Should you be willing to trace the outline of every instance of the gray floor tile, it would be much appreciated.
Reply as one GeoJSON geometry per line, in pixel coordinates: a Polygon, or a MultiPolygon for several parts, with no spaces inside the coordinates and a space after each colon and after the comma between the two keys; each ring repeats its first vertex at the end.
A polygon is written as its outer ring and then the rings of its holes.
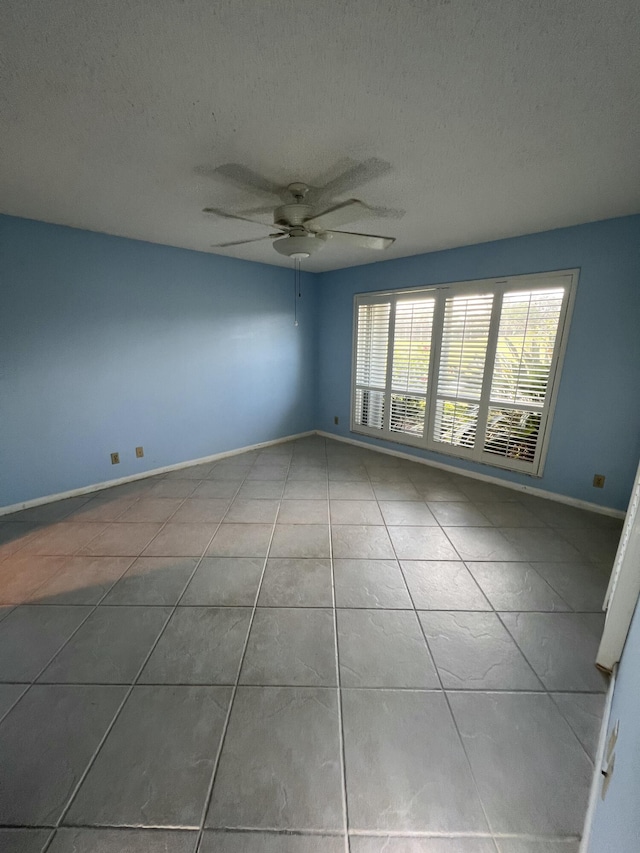
{"type": "Polygon", "coordinates": [[[131,694],[75,798],[65,820],[69,824],[117,826],[117,825],[197,828],[199,823],[231,694],[231,688],[215,687],[136,686],[131,694]]]}
{"type": "Polygon", "coordinates": [[[384,523],[377,501],[343,500],[332,499],[330,509],[331,524],[358,525],[383,525],[384,523]]]}
{"type": "Polygon", "coordinates": [[[331,500],[375,500],[375,496],[372,486],[367,482],[339,482],[333,481],[329,483],[329,496],[331,500]]]}
{"type": "Polygon", "coordinates": [[[329,519],[329,505],[325,495],[325,500],[318,499],[294,500],[283,500],[280,505],[280,510],[278,516],[278,522],[282,524],[327,524],[329,519]]]}
{"type": "Polygon", "coordinates": [[[406,483],[374,483],[373,488],[376,498],[381,501],[389,501],[393,500],[408,501],[421,501],[420,494],[412,483],[408,479],[406,483]]]}
{"type": "MultiPolygon", "coordinates": [[[[11,521],[34,522],[45,525],[55,523],[60,520],[69,516],[76,510],[88,502],[92,495],[83,495],[36,506],[11,514],[11,521]]],[[[138,486],[139,489],[145,488],[138,486]]]]}
{"type": "Polygon", "coordinates": [[[95,610],[39,678],[42,683],[78,683],[131,684],[167,621],[171,608],[151,607],[109,607],[103,606],[95,610]]]}
{"type": "Polygon", "coordinates": [[[334,686],[336,682],[335,648],[333,615],[330,610],[310,609],[278,608],[260,609],[256,611],[249,638],[249,642],[240,677],[240,684],[277,685],[334,686]]]}
{"type": "Polygon", "coordinates": [[[280,499],[283,494],[285,482],[284,479],[276,481],[246,481],[240,488],[237,496],[241,499],[280,499]]]}
{"type": "Polygon", "coordinates": [[[594,760],[604,711],[605,699],[604,694],[572,693],[553,693],[552,698],[578,738],[591,759],[594,760]]]}
{"type": "Polygon", "coordinates": [[[272,524],[275,522],[279,507],[279,501],[275,500],[261,499],[249,499],[237,497],[230,506],[227,514],[225,517],[225,521],[233,523],[263,523],[272,524]]]}
{"type": "Polygon", "coordinates": [[[27,684],[0,684],[0,720],[6,714],[24,692],[27,688],[27,684]]]}
{"type": "Polygon", "coordinates": [[[444,501],[459,502],[468,500],[467,496],[458,488],[448,483],[418,483],[416,487],[420,494],[423,500],[428,502],[437,501],[444,501]]]}
{"type": "Polygon", "coordinates": [[[429,646],[445,688],[484,690],[495,689],[528,690],[542,690],[541,684],[495,613],[469,612],[448,612],[422,611],[419,615],[429,646]]]}
{"type": "Polygon", "coordinates": [[[282,833],[240,832],[228,832],[212,830],[206,830],[198,853],[344,853],[345,845],[343,837],[339,836],[286,834],[282,833]]]}
{"type": "Polygon", "coordinates": [[[323,482],[295,481],[287,481],[285,488],[283,497],[287,500],[327,500],[327,484],[323,482]]]}
{"type": "Polygon", "coordinates": [[[180,605],[223,606],[229,605],[242,606],[254,606],[264,563],[264,558],[220,557],[204,557],[180,601],[180,605]]]}
{"type": "Polygon", "coordinates": [[[498,610],[533,611],[568,611],[569,607],[535,570],[529,563],[523,562],[468,562],[467,567],[494,608],[498,610]]]}
{"type": "Polygon", "coordinates": [[[242,481],[210,480],[206,480],[199,484],[197,487],[189,496],[194,499],[231,499],[235,497],[242,485],[242,481]]]}
{"type": "Polygon", "coordinates": [[[130,557],[95,557],[75,556],[67,559],[62,569],[49,581],[40,586],[29,601],[33,603],[64,604],[96,604],[113,586],[124,573],[134,560],[130,557]]]}
{"type": "Polygon", "coordinates": [[[23,554],[19,552],[6,558],[0,565],[0,603],[5,605],[22,603],[30,599],[43,584],[51,579],[62,569],[69,558],[65,556],[39,556],[23,554]]]}
{"type": "Polygon", "coordinates": [[[31,682],[60,649],[91,611],[91,607],[77,606],[36,606],[24,605],[13,610],[0,624],[0,681],[31,682]]]}
{"type": "Polygon", "coordinates": [[[169,471],[165,475],[165,480],[197,480],[206,479],[214,467],[214,463],[210,461],[199,464],[190,465],[169,471]]]}
{"type": "Polygon", "coordinates": [[[329,524],[281,524],[277,523],[275,529],[270,550],[270,557],[287,558],[326,558],[330,557],[329,534],[329,524]]]}
{"type": "Polygon", "coordinates": [[[273,530],[273,524],[240,524],[222,523],[214,537],[207,551],[207,556],[246,557],[265,558],[273,530]]]}
{"type": "Polygon", "coordinates": [[[157,497],[143,497],[128,508],[119,517],[119,521],[134,522],[165,522],[178,510],[182,503],[183,499],[179,498],[157,497]]]}
{"type": "Polygon", "coordinates": [[[556,841],[551,840],[545,841],[536,841],[514,838],[500,838],[495,841],[498,847],[499,853],[579,853],[579,842],[576,840],[570,840],[560,839],[556,841]]]}
{"type": "Polygon", "coordinates": [[[144,556],[192,556],[197,557],[201,556],[217,529],[218,525],[214,523],[178,523],[168,522],[143,552],[144,556]]]}
{"type": "Polygon", "coordinates": [[[95,538],[79,552],[82,554],[100,556],[138,556],[160,530],[162,526],[160,523],[127,523],[113,522],[105,531],[95,538]]]}
{"type": "Polygon", "coordinates": [[[54,825],[114,716],[126,692],[124,687],[96,685],[34,685],[0,724],[0,788],[3,792],[0,802],[0,822],[4,824],[54,825]]]}
{"type": "Polygon", "coordinates": [[[352,464],[347,465],[336,463],[328,467],[328,473],[329,481],[346,482],[369,481],[369,476],[367,469],[364,465],[352,464]]]}
{"type": "Polygon", "coordinates": [[[331,529],[333,556],[337,558],[366,559],[393,559],[395,555],[389,536],[385,527],[372,525],[340,525],[332,524],[331,529]]]}
{"type": "Polygon", "coordinates": [[[172,521],[178,523],[217,523],[222,521],[230,503],[230,498],[190,498],[185,500],[177,511],[172,517],[172,521]]]}
{"type": "Polygon", "coordinates": [[[258,606],[293,607],[331,607],[333,603],[331,569],[330,561],[325,559],[292,559],[277,558],[268,560],[258,602],[258,606]]]}
{"type": "Polygon", "coordinates": [[[459,693],[449,695],[454,715],[463,739],[486,812],[494,832],[510,832],[537,835],[568,835],[581,833],[592,771],[591,764],[550,698],[544,694],[473,694],[459,693]]]}
{"type": "Polygon", "coordinates": [[[0,561],[6,557],[20,550],[34,534],[38,531],[38,526],[34,521],[32,523],[6,520],[8,516],[0,516],[0,561]]]}
{"type": "Polygon", "coordinates": [[[322,483],[326,486],[328,479],[328,475],[327,468],[323,466],[316,466],[296,465],[292,463],[287,476],[288,482],[297,481],[305,481],[322,483]]]}
{"type": "Polygon", "coordinates": [[[340,610],[337,615],[339,660],[342,687],[378,687],[439,688],[440,684],[415,612],[395,610],[340,610]]]}
{"type": "Polygon", "coordinates": [[[495,845],[490,838],[471,838],[467,837],[443,838],[421,838],[381,836],[375,837],[356,837],[351,838],[351,853],[496,853],[495,845]]]}
{"type": "Polygon", "coordinates": [[[439,524],[443,526],[463,526],[486,527],[492,526],[492,522],[480,512],[474,504],[467,502],[434,501],[429,507],[439,524]]]}
{"type": "Polygon", "coordinates": [[[610,567],[605,568],[601,565],[584,562],[571,563],[563,562],[537,562],[532,564],[536,570],[567,603],[572,608],[577,611],[585,611],[602,612],[602,607],[608,586],[610,573],[610,567]]]}
{"type": "Polygon", "coordinates": [[[601,614],[551,613],[500,613],[502,620],[547,689],[561,691],[584,691],[601,692],[606,690],[606,678],[595,668],[595,660],[604,622],[601,614]]]}
{"type": "Polygon", "coordinates": [[[286,478],[289,466],[288,460],[278,464],[262,465],[254,464],[247,475],[246,481],[280,481],[286,478]]]}
{"type": "Polygon", "coordinates": [[[343,711],[348,809],[351,829],[358,830],[463,832],[488,830],[462,748],[443,694],[433,692],[344,689],[343,694],[343,711]]]}
{"type": "Polygon", "coordinates": [[[517,550],[521,555],[520,559],[531,561],[565,561],[580,560],[580,556],[577,550],[559,533],[549,528],[506,528],[499,528],[502,534],[517,550]]]}
{"type": "Polygon", "coordinates": [[[146,493],[146,497],[160,497],[185,498],[195,494],[203,481],[187,479],[176,479],[169,478],[159,480],[150,487],[146,493]]]}
{"type": "Polygon", "coordinates": [[[0,622],[16,607],[14,605],[0,605],[0,622]]]}
{"type": "Polygon", "coordinates": [[[107,528],[108,524],[100,522],[61,522],[44,527],[37,533],[29,538],[21,550],[24,553],[40,555],[71,555],[89,543],[107,528]]]}
{"type": "Polygon", "coordinates": [[[131,604],[148,605],[172,605],[176,604],[195,568],[198,559],[190,557],[139,557],[110,591],[102,603],[109,605],[127,605],[131,604]]]}
{"type": "Polygon", "coordinates": [[[420,527],[402,526],[388,528],[396,555],[401,560],[458,560],[458,555],[445,534],[441,529],[434,527],[420,527]]]}
{"type": "Polygon", "coordinates": [[[518,501],[521,495],[521,492],[494,484],[461,476],[458,481],[463,492],[467,495],[469,499],[475,502],[504,501],[518,501]]]}
{"type": "Polygon", "coordinates": [[[216,463],[210,470],[206,478],[215,481],[227,481],[232,482],[243,481],[251,469],[251,464],[242,464],[238,465],[230,464],[216,463]]]}
{"type": "Polygon", "coordinates": [[[157,684],[235,684],[241,658],[249,627],[251,608],[178,607],[171,618],[141,675],[139,682],[157,684]]]}
{"type": "Polygon", "coordinates": [[[431,511],[423,501],[380,501],[379,505],[386,524],[392,526],[438,526],[438,523],[431,511]]]}
{"type": "Polygon", "coordinates": [[[56,837],[46,853],[194,853],[198,833],[194,831],[176,830],[122,829],[62,828],[57,831],[56,837]]]}
{"type": "Polygon", "coordinates": [[[449,560],[401,560],[401,567],[416,609],[435,610],[492,610],[490,605],[470,573],[461,561],[449,560]]]}
{"type": "Polygon", "coordinates": [[[41,853],[48,839],[51,834],[51,830],[35,829],[0,829],[0,849],[5,853],[41,853]]]}
{"type": "Polygon", "coordinates": [[[508,561],[515,561],[529,559],[521,553],[519,549],[509,542],[497,529],[482,527],[444,527],[445,532],[462,560],[469,561],[487,561],[491,560],[508,561]]]}
{"type": "Polygon", "coordinates": [[[413,607],[403,576],[396,560],[359,560],[335,558],[334,563],[334,574],[336,603],[336,607],[404,609],[413,607]]]}
{"type": "Polygon", "coordinates": [[[221,757],[206,825],[210,827],[339,830],[343,829],[337,691],[320,688],[240,688],[237,692],[221,757]]]}
{"type": "Polygon", "coordinates": [[[545,527],[545,522],[519,502],[495,501],[490,502],[481,502],[475,503],[476,508],[497,527],[545,527]]]}

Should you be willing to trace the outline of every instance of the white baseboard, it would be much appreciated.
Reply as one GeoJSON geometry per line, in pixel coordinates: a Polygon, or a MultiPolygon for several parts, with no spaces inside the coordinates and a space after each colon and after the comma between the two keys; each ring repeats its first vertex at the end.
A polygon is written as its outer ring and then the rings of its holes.
{"type": "Polygon", "coordinates": [[[364,441],[342,436],[319,430],[317,434],[331,439],[400,458],[460,475],[534,495],[578,508],[617,518],[624,518],[626,514],[624,511],[615,509],[530,486],[509,481],[497,477],[460,468],[453,465],[424,459],[406,452],[399,451],[392,448],[385,448],[370,444],[364,441]]]}
{"type": "Polygon", "coordinates": [[[314,435],[315,430],[308,431],[231,450],[154,469],[112,480],[102,482],[2,507],[0,507],[0,516],[72,497],[90,494],[111,487],[139,480],[199,464],[202,464],[241,454],[245,452],[266,447],[309,436],[314,435]]]}

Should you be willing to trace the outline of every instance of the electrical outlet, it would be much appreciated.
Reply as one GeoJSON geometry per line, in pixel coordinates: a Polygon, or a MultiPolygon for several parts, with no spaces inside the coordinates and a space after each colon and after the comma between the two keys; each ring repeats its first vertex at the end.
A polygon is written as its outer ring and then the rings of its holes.
{"type": "Polygon", "coordinates": [[[139,446],[135,448],[135,454],[137,458],[141,458],[144,457],[144,450],[142,446],[139,446]]]}
{"type": "Polygon", "coordinates": [[[334,424],[337,425],[339,424],[339,418],[338,416],[334,416],[334,424]]]}
{"type": "Polygon", "coordinates": [[[599,488],[603,488],[605,483],[605,476],[600,474],[595,474],[593,480],[593,486],[599,488]]]}
{"type": "Polygon", "coordinates": [[[118,451],[110,454],[111,460],[111,464],[119,464],[120,460],[118,451]]]}

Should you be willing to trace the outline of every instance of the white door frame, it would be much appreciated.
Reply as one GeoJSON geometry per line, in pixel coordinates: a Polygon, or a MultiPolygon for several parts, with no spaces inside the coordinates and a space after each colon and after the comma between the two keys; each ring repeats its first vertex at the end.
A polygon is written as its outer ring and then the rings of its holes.
{"type": "Polygon", "coordinates": [[[628,509],[603,607],[606,611],[605,625],[596,660],[597,666],[607,671],[611,671],[620,658],[640,593],[640,464],[636,474],[628,509]]]}

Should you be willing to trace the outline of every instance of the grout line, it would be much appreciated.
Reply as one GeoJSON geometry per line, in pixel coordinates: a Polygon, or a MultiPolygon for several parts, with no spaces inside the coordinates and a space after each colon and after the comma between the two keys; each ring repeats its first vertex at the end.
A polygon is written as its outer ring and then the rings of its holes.
{"type": "MultiPolygon", "coordinates": [[[[327,504],[329,543],[329,556],[331,576],[332,608],[334,632],[334,644],[337,690],[339,743],[340,759],[341,791],[343,811],[343,821],[345,853],[350,853],[349,820],[346,774],[346,759],[343,710],[343,698],[341,678],[337,614],[338,610],[336,600],[335,577],[332,540],[332,528],[330,490],[330,479],[327,475],[327,490],[326,494],[327,504]]],[[[325,438],[324,443],[324,456],[327,466],[327,474],[329,474],[329,463],[325,438]]]]}
{"type": "MultiPolygon", "coordinates": [[[[452,722],[468,766],[481,809],[489,832],[493,834],[493,829],[484,803],[481,796],[479,786],[457,724],[438,669],[430,648],[424,628],[418,614],[413,597],[402,568],[401,562],[397,554],[396,550],[385,521],[385,528],[408,593],[420,631],[423,637],[426,648],[440,686],[440,690],[448,709],[450,718],[452,722]]],[[[381,512],[378,497],[374,494],[380,512],[381,512]]],[[[496,841],[492,839],[497,852],[499,853],[496,841]]],[[[451,545],[457,553],[455,547],[452,542],[451,545]]]]}
{"type": "MultiPolygon", "coordinates": [[[[146,665],[158,644],[178,606],[177,601],[171,608],[162,628],[149,650],[126,692],[111,721],[99,742],[93,754],[72,791],[55,825],[55,831],[60,827],[76,796],[94,764],[102,748],[114,727],[135,687],[146,665]]],[[[210,538],[188,579],[178,601],[181,597],[193,578],[222,522],[218,522],[214,533],[210,538]]],[[[41,853],[45,853],[55,837],[54,833],[41,853]]],[[[94,609],[95,610],[108,593],[106,591],[94,609]]],[[[157,536],[169,521],[166,521],[155,536],[157,536]]]]}
{"type": "MultiPolygon", "coordinates": [[[[274,536],[282,498],[280,498],[272,528],[255,597],[243,647],[238,665],[236,677],[232,690],[227,711],[214,760],[210,782],[206,793],[197,836],[194,847],[194,852],[200,849],[205,828],[206,819],[212,799],[221,757],[229,726],[232,710],[235,702],[242,670],[247,651],[252,628],[256,613],[265,573],[274,536]]],[[[287,469],[287,474],[290,469],[293,456],[292,452],[287,469]]]]}
{"type": "MultiPolygon", "coordinates": [[[[471,694],[476,693],[548,695],[553,699],[554,692],[558,693],[588,694],[588,695],[603,695],[599,690],[567,691],[568,690],[551,691],[544,687],[539,691],[528,689],[529,690],[493,689],[493,690],[474,691],[467,688],[445,689],[440,678],[440,674],[431,654],[426,635],[418,615],[418,608],[417,609],[402,568],[401,561],[398,558],[389,533],[389,526],[384,522],[384,527],[389,539],[412,605],[412,611],[409,608],[348,608],[349,609],[381,611],[381,610],[395,611],[395,612],[415,612],[426,645],[426,647],[435,669],[440,687],[426,689],[427,688],[369,687],[351,688],[355,690],[404,690],[405,691],[421,692],[421,693],[443,693],[478,793],[479,801],[485,815],[487,825],[492,830],[478,788],[465,746],[463,741],[448,698],[448,692],[453,694],[457,692],[471,694]]],[[[43,850],[46,850],[52,842],[56,832],[70,808],[73,801],[96,760],[102,748],[114,726],[138,681],[149,659],[162,638],[171,619],[178,607],[206,606],[206,605],[181,605],[180,603],[212,542],[228,513],[233,501],[237,499],[242,487],[247,482],[248,475],[256,463],[256,457],[253,458],[253,462],[236,489],[235,495],[230,499],[226,498],[224,500],[230,500],[224,515],[220,521],[211,523],[217,525],[203,552],[197,562],[175,604],[171,607],[171,611],[132,683],[130,685],[110,724],[83,773],[80,780],[73,790],[71,795],[43,850]]],[[[344,815],[345,850],[349,851],[349,835],[386,835],[409,837],[439,837],[439,833],[401,833],[387,831],[378,833],[377,831],[354,830],[350,832],[348,826],[347,798],[346,798],[346,762],[345,762],[344,725],[342,716],[342,685],[340,680],[339,641],[338,642],[337,616],[340,609],[336,603],[334,570],[331,531],[332,530],[331,516],[330,516],[331,501],[330,490],[332,482],[338,484],[351,481],[330,481],[327,471],[327,478],[321,482],[326,482],[328,511],[329,512],[329,560],[331,566],[332,612],[334,621],[334,650],[337,671],[338,714],[339,714],[339,740],[340,740],[341,771],[341,781],[342,781],[343,815],[344,815]]],[[[205,802],[200,828],[198,829],[189,830],[195,834],[197,833],[197,839],[194,847],[199,847],[204,832],[204,824],[210,803],[217,774],[218,772],[219,763],[226,737],[230,718],[238,689],[241,671],[248,647],[251,630],[258,606],[260,592],[263,584],[268,558],[280,512],[281,501],[285,499],[284,493],[287,483],[287,477],[294,462],[295,454],[289,455],[289,464],[285,476],[283,492],[279,498],[270,498],[278,501],[278,507],[273,524],[234,685],[231,685],[231,695],[215,758],[212,775],[205,802]]],[[[105,598],[119,581],[130,569],[140,555],[131,558],[131,561],[120,577],[106,591],[92,608],[86,617],[78,626],[67,640],[55,653],[31,683],[26,684],[25,689],[7,712],[8,714],[37,680],[51,663],[62,651],[100,605],[107,607],[111,605],[101,605],[105,598]]],[[[246,828],[241,831],[272,832],[278,834],[319,834],[338,836],[340,834],[336,831],[315,831],[312,830],[280,830],[280,829],[246,828]]],[[[160,534],[186,501],[192,499],[198,486],[194,486],[190,494],[181,499],[181,503],[176,508],[171,516],[164,521],[160,528],[144,548],[147,548],[160,534]]],[[[500,612],[527,613],[557,613],[557,612],[584,613],[592,614],[597,611],[497,611],[489,601],[490,610],[476,611],[444,611],[444,612],[493,612],[500,618],[500,612]]],[[[493,837],[494,843],[497,844],[497,839],[503,837],[519,838],[523,836],[494,833],[492,835],[479,833],[453,833],[451,837],[462,837],[468,835],[473,837],[493,837]]],[[[579,562],[587,564],[598,565],[580,554],[580,560],[546,561],[544,562],[575,563],[579,562]]],[[[118,517],[109,522],[104,522],[103,532],[120,520],[120,518],[129,510],[124,509],[118,517]]],[[[323,453],[328,469],[329,464],[328,441],[323,437],[323,453]]],[[[47,579],[31,594],[34,595],[62,571],[65,570],[62,568],[51,577],[47,579]]],[[[361,463],[367,473],[367,481],[355,481],[355,482],[368,482],[373,491],[369,470],[365,462],[361,463]]],[[[70,511],[68,515],[50,522],[51,525],[57,524],[69,517],[77,509],[77,507],[70,511]]],[[[580,743],[579,739],[566,719],[554,701],[553,703],[563,720],[568,724],[572,732],[580,743]]],[[[150,497],[148,494],[139,496],[127,509],[131,509],[139,501],[150,497]]],[[[429,505],[424,495],[420,495],[420,504],[429,505]]],[[[316,485],[319,485],[319,480],[304,481],[304,480],[294,481],[296,483],[313,482],[316,485]]],[[[513,641],[527,662],[530,663],[513,637],[513,641]]],[[[467,562],[486,562],[481,560],[461,561],[466,567],[469,572],[467,562]]],[[[531,560],[499,561],[499,562],[526,562],[531,565],[531,560]]],[[[78,551],[71,555],[59,555],[69,559],[78,554],[78,551]]],[[[124,606],[151,606],[151,605],[112,605],[113,607],[124,606]]],[[[433,529],[442,529],[442,526],[436,519],[437,527],[433,526],[433,529]]],[[[373,495],[379,509],[379,501],[374,490],[373,495]]],[[[482,529],[498,529],[495,524],[482,529]]],[[[218,607],[233,607],[237,609],[236,605],[218,605],[218,607]]],[[[255,687],[261,689],[261,685],[245,685],[250,688],[255,687]]],[[[562,536],[562,531],[547,527],[546,529],[552,529],[562,536]]],[[[545,578],[541,578],[552,589],[552,585],[545,578]]],[[[386,485],[389,481],[382,481],[376,485],[386,485]]],[[[225,687],[225,685],[202,685],[203,686],[225,687]]],[[[328,686],[322,689],[335,690],[336,688],[328,686]]],[[[102,534],[98,533],[89,541],[92,541],[102,534]]],[[[298,609],[327,609],[329,608],[298,608],[298,609]]],[[[499,620],[507,632],[508,630],[501,619],[499,620]]],[[[475,505],[475,501],[470,501],[469,504],[471,506],[475,505]]],[[[87,543],[77,550],[79,551],[90,543],[87,543]]],[[[66,606],[89,606],[91,605],[66,605],[66,606]]],[[[462,525],[461,527],[473,527],[473,525],[462,525]]],[[[52,606],[48,604],[39,604],[39,606],[52,606]]],[[[161,480],[162,477],[154,477],[155,480],[161,480]]],[[[545,529],[543,527],[535,528],[536,530],[545,529]]],[[[28,600],[25,604],[34,604],[28,600]]],[[[278,685],[269,685],[270,687],[278,687],[278,685]]],[[[159,686],[170,686],[167,683],[159,686]]],[[[568,836],[560,840],[568,840],[568,836]]],[[[313,461],[308,463],[313,467],[313,461]]],[[[475,577],[473,579],[479,587],[475,577]]],[[[249,482],[262,482],[262,481],[249,481],[249,482]]],[[[424,612],[437,612],[428,610],[424,612]]],[[[138,522],[130,522],[132,525],[138,522]]],[[[457,551],[451,542],[455,552],[457,551]]],[[[116,555],[104,555],[104,556],[116,556],[116,555]]],[[[309,685],[317,688],[317,685],[309,685]]],[[[290,687],[291,685],[281,685],[290,687]]],[[[157,827],[166,829],[167,827],[157,827]]],[[[215,467],[212,462],[212,468],[215,467]]],[[[413,526],[422,526],[422,525],[413,525],[413,526]]],[[[180,686],[180,685],[171,685],[171,686],[180,686]]],[[[188,686],[197,686],[197,685],[188,685],[188,686]]],[[[55,605],[55,606],[62,606],[62,605],[55,605]]]]}

